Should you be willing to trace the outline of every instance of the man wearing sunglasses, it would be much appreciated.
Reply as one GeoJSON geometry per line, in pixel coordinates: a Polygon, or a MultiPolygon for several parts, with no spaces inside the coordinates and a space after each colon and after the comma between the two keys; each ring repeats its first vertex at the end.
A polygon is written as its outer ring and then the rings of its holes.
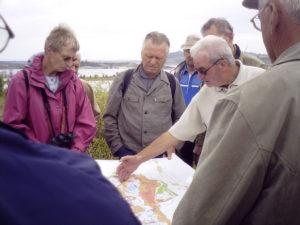
{"type": "Polygon", "coordinates": [[[174,146],[181,141],[194,140],[197,135],[205,132],[209,124],[211,115],[215,105],[218,100],[226,96],[229,91],[264,72],[261,68],[243,65],[240,60],[235,60],[228,44],[223,38],[213,35],[209,35],[198,41],[191,49],[191,54],[193,58],[194,66],[200,78],[205,84],[198,93],[194,96],[189,105],[178,121],[172,127],[153,142],[141,152],[134,156],[126,156],[121,159],[122,163],[118,168],[118,175],[121,180],[126,180],[133,171],[143,162],[157,155],[162,153],[164,149],[174,146]]]}

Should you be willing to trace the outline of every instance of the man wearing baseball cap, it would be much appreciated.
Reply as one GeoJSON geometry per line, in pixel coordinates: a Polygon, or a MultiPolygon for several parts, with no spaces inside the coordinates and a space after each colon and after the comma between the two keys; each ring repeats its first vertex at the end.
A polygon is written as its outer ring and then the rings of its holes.
{"type": "Polygon", "coordinates": [[[174,213],[173,225],[193,225],[198,224],[205,225],[209,224],[220,225],[300,225],[300,162],[300,67],[300,0],[244,0],[243,5],[248,8],[257,9],[258,13],[251,21],[256,29],[262,32],[263,39],[269,56],[272,62],[271,68],[262,75],[234,89],[216,105],[208,127],[206,139],[200,160],[191,185],[174,213]]]}
{"type": "MultiPolygon", "coordinates": [[[[191,100],[199,91],[203,84],[203,81],[199,77],[197,72],[194,68],[193,58],[190,53],[190,50],[198,40],[202,39],[201,38],[200,34],[192,34],[187,36],[185,42],[181,47],[183,51],[184,58],[185,60],[178,65],[175,69],[174,74],[179,81],[182,89],[182,93],[185,101],[186,106],[188,106],[191,100]]],[[[182,147],[177,153],[179,157],[192,167],[193,164],[193,156],[194,142],[186,141],[182,147]]]]}

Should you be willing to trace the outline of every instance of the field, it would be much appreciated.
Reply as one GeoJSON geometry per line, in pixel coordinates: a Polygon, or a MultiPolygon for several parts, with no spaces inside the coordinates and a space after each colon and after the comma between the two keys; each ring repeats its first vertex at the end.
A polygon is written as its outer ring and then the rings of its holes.
{"type": "MultiPolygon", "coordinates": [[[[88,152],[93,158],[98,159],[110,159],[113,157],[112,156],[105,141],[103,137],[103,122],[102,117],[104,110],[105,112],[105,107],[107,96],[108,95],[107,91],[99,89],[95,89],[96,100],[99,106],[101,111],[101,115],[99,120],[97,122],[97,132],[96,136],[90,146],[88,150],[88,152]]],[[[5,98],[4,97],[4,91],[0,93],[0,119],[2,119],[2,117],[4,102],[5,98]]]]}

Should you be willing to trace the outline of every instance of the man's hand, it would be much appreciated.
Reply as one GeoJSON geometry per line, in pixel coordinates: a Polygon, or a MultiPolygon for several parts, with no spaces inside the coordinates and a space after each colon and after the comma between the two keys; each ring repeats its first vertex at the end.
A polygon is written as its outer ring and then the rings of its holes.
{"type": "Polygon", "coordinates": [[[172,153],[175,153],[175,149],[172,145],[170,148],[168,148],[166,152],[167,152],[167,156],[169,160],[172,158],[172,153]]]}
{"type": "Polygon", "coordinates": [[[140,158],[138,155],[131,156],[127,155],[129,156],[125,156],[120,159],[121,163],[117,168],[117,171],[116,171],[120,181],[122,182],[127,180],[129,177],[137,168],[141,163],[140,158]]]}

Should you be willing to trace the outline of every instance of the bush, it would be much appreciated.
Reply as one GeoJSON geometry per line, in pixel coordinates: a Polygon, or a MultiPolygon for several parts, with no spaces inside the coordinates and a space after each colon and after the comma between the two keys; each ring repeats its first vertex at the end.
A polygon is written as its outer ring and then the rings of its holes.
{"type": "Polygon", "coordinates": [[[101,111],[100,117],[97,122],[97,132],[96,136],[93,141],[90,145],[88,150],[91,156],[95,159],[113,159],[113,157],[105,141],[103,134],[103,127],[104,123],[102,117],[105,110],[106,102],[108,97],[108,93],[106,91],[98,90],[94,90],[95,92],[96,100],[100,108],[100,113],[101,111]]]}
{"type": "Polygon", "coordinates": [[[4,77],[1,75],[0,76],[0,95],[4,95],[4,94],[5,89],[4,91],[5,82],[4,77]]]}

